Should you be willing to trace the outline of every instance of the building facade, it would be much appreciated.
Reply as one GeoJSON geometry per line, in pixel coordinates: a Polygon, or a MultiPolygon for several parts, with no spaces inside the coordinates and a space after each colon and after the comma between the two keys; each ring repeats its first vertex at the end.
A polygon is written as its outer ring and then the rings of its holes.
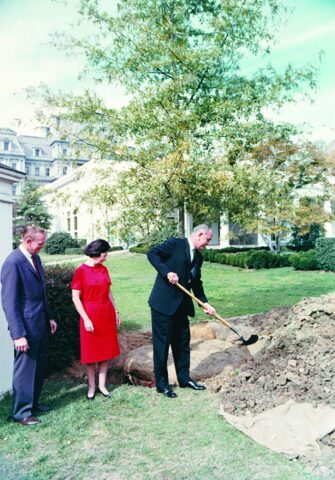
{"type": "MultiPolygon", "coordinates": [[[[44,135],[39,136],[19,135],[12,129],[4,128],[0,128],[0,163],[18,171],[25,173],[25,178],[41,185],[51,182],[69,173],[78,166],[82,165],[88,161],[87,157],[78,155],[78,144],[75,148],[67,141],[49,137],[49,129],[44,127],[43,131],[44,135]]],[[[14,199],[20,195],[24,179],[12,186],[14,199]]]]}

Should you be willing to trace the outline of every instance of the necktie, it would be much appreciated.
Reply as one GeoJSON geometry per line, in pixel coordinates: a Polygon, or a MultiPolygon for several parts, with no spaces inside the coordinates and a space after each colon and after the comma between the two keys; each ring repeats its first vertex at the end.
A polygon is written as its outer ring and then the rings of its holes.
{"type": "Polygon", "coordinates": [[[38,269],[36,261],[33,255],[31,256],[34,267],[37,274],[39,278],[41,278],[40,273],[38,269]]]}

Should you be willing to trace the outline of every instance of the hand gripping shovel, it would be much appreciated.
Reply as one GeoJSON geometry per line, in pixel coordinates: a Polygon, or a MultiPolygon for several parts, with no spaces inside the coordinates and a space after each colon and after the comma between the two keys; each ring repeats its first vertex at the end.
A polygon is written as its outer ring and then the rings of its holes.
{"type": "MultiPolygon", "coordinates": [[[[238,331],[236,328],[229,324],[229,322],[216,313],[215,312],[214,317],[227,327],[237,335],[243,344],[247,346],[255,343],[259,340],[257,335],[251,335],[249,339],[245,339],[238,331]]],[[[204,303],[192,294],[192,293],[177,282],[175,285],[200,305],[201,307],[206,308],[204,303]]]]}

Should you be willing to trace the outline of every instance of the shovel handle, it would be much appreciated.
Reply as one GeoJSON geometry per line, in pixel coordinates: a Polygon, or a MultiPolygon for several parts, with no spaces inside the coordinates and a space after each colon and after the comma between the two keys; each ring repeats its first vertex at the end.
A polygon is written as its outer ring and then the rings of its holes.
{"type": "MultiPolygon", "coordinates": [[[[195,295],[177,282],[177,283],[174,284],[185,293],[189,296],[201,306],[201,307],[206,308],[205,304],[199,299],[198,298],[194,296],[195,295]]],[[[231,330],[237,333],[235,329],[230,325],[228,321],[221,317],[219,314],[215,313],[213,316],[223,324],[231,330]]]]}

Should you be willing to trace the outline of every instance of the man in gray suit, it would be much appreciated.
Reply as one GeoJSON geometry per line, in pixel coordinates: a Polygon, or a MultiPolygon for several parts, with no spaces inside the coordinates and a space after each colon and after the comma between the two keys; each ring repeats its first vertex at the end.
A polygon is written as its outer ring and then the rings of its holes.
{"type": "Polygon", "coordinates": [[[51,317],[46,297],[44,274],[40,258],[38,254],[46,242],[46,234],[43,228],[35,226],[26,226],[22,233],[22,244],[8,256],[3,265],[1,272],[1,279],[2,287],[1,291],[2,303],[11,337],[14,343],[15,353],[13,375],[13,419],[24,425],[32,425],[40,423],[39,419],[35,417],[32,413],[43,413],[49,410],[48,406],[38,403],[44,381],[46,365],[49,329],[53,335],[57,328],[57,324],[51,317]]]}

